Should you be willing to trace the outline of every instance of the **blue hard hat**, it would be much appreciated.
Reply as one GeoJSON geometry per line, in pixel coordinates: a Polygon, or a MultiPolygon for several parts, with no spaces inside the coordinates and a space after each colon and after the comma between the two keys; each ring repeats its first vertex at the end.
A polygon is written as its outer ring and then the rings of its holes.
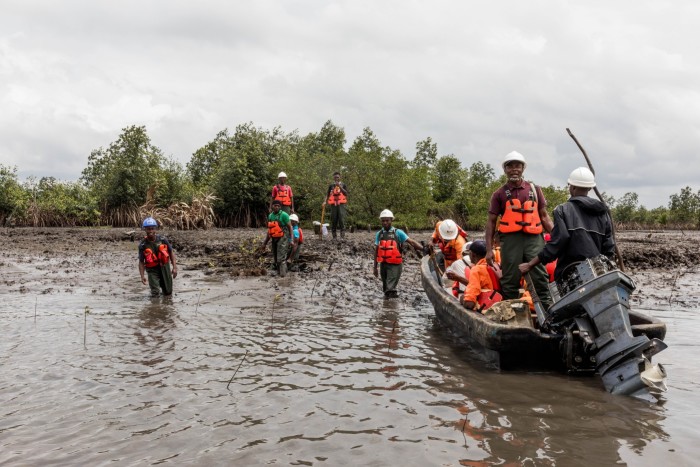
{"type": "Polygon", "coordinates": [[[158,223],[157,222],[154,218],[150,217],[148,217],[143,221],[142,228],[151,227],[158,227],[158,223]]]}

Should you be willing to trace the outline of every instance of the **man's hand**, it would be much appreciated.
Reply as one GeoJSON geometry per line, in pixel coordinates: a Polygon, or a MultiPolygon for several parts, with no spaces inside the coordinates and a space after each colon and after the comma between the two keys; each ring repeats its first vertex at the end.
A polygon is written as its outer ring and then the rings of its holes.
{"type": "Polygon", "coordinates": [[[488,265],[493,266],[494,264],[494,260],[493,262],[494,257],[493,250],[491,249],[489,249],[486,254],[485,259],[488,265]]]}
{"type": "Polygon", "coordinates": [[[143,285],[147,285],[147,280],[145,276],[142,276],[141,279],[141,281],[143,285]]]}
{"type": "Polygon", "coordinates": [[[178,271],[177,266],[173,266],[172,271],[172,277],[175,278],[177,277],[178,271]]]}
{"type": "Polygon", "coordinates": [[[447,278],[454,281],[455,279],[456,281],[458,276],[455,273],[450,271],[446,273],[447,278]]]}
{"type": "Polygon", "coordinates": [[[520,271],[523,275],[529,272],[531,269],[532,268],[529,263],[520,263],[518,267],[520,271]]]}

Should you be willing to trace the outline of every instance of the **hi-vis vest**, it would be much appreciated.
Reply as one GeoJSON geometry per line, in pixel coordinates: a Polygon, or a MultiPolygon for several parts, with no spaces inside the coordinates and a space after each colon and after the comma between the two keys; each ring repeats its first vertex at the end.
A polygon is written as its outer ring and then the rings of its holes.
{"type": "Polygon", "coordinates": [[[276,220],[274,221],[268,221],[268,233],[271,238],[280,238],[284,236],[284,232],[279,223],[280,222],[276,220]]]}
{"type": "Polygon", "coordinates": [[[277,185],[277,191],[276,195],[274,199],[279,201],[285,206],[291,206],[291,198],[290,193],[291,191],[289,186],[285,185],[277,185]]]}
{"type": "Polygon", "coordinates": [[[341,191],[339,186],[334,186],[334,187],[328,197],[327,203],[333,205],[347,204],[347,199],[345,195],[341,191]]]}
{"type": "Polygon", "coordinates": [[[157,240],[151,244],[154,248],[144,248],[144,264],[146,268],[151,268],[167,264],[170,258],[167,245],[159,240],[157,240]]]}
{"type": "Polygon", "coordinates": [[[530,184],[529,199],[522,204],[519,199],[513,199],[511,192],[506,188],[505,193],[508,198],[506,204],[505,211],[501,217],[498,229],[499,233],[510,233],[522,231],[529,234],[541,234],[543,230],[538,211],[538,203],[536,199],[536,188],[534,184],[530,184]]]}
{"type": "Polygon", "coordinates": [[[402,264],[402,257],[398,242],[396,233],[393,227],[388,231],[382,228],[377,253],[377,262],[380,263],[385,262],[389,264],[402,264]]]}
{"type": "Polygon", "coordinates": [[[299,244],[303,244],[303,232],[301,228],[302,227],[297,227],[298,232],[299,234],[299,238],[298,242],[299,244]]]}

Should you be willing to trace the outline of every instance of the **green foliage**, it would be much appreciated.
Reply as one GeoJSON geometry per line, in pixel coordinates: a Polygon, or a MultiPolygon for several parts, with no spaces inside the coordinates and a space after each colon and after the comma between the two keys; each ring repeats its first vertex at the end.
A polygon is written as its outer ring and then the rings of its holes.
{"type": "Polygon", "coordinates": [[[120,208],[124,206],[138,206],[146,203],[149,187],[157,185],[161,172],[161,165],[165,162],[161,150],[152,145],[149,137],[144,126],[131,126],[123,129],[123,132],[115,142],[111,143],[108,149],[101,148],[93,151],[88,159],[88,165],[83,171],[82,179],[85,183],[97,197],[101,204],[107,210],[120,208]]]}
{"type": "Polygon", "coordinates": [[[100,213],[97,206],[97,200],[93,195],[83,184],[75,182],[61,182],[52,177],[45,177],[36,182],[35,178],[30,178],[24,183],[23,187],[28,195],[27,200],[27,207],[21,220],[21,224],[35,226],[87,226],[98,225],[100,221],[100,213]]]}
{"type": "Polygon", "coordinates": [[[673,222],[683,224],[691,224],[700,227],[700,190],[694,194],[690,187],[687,186],[682,189],[680,193],[672,195],[669,202],[669,216],[673,222]]]}
{"type": "MultiPolygon", "coordinates": [[[[153,145],[144,126],[130,126],[106,149],[100,148],[91,152],[80,183],[60,182],[52,178],[30,179],[23,183],[17,181],[17,169],[0,165],[0,223],[9,220],[18,225],[96,225],[104,221],[117,225],[131,225],[139,221],[144,212],[154,212],[177,228],[205,228],[215,221],[221,226],[258,226],[264,223],[270,202],[271,190],[280,171],[286,172],[294,193],[295,207],[303,222],[321,219],[321,207],[334,172],[339,171],[350,192],[348,210],[350,224],[378,226],[378,212],[387,208],[394,212],[396,226],[412,228],[430,228],[437,219],[452,218],[465,228],[481,230],[485,226],[492,193],[505,182],[505,177],[483,162],[475,162],[465,169],[454,155],[439,156],[437,145],[430,137],[416,143],[416,155],[409,161],[397,150],[382,145],[370,128],[365,128],[346,151],[346,135],[344,129],[327,120],[318,132],[300,136],[295,132],[286,134],[279,128],[266,130],[249,123],[237,126],[232,135],[225,129],[193,154],[185,169],[174,160],[164,157],[160,149],[153,145]]],[[[637,193],[627,193],[619,199],[603,194],[616,223],[628,228],[643,227],[700,228],[700,193],[686,187],[670,197],[668,206],[649,210],[640,205],[637,193]]],[[[542,188],[550,211],[568,199],[568,189],[552,185],[542,188]]]]}
{"type": "MultiPolygon", "coordinates": [[[[204,171],[199,174],[200,186],[203,180],[209,180],[209,184],[218,199],[214,209],[224,225],[247,226],[259,225],[263,221],[269,205],[273,177],[274,165],[291,150],[290,136],[283,134],[278,127],[269,132],[255,127],[250,123],[237,126],[234,135],[228,136],[226,132],[220,132],[215,141],[205,146],[207,152],[209,161],[216,161],[209,172],[204,171]]],[[[198,163],[198,168],[205,165],[198,163]]]]}
{"type": "Polygon", "coordinates": [[[0,163],[0,225],[3,224],[18,213],[21,215],[26,208],[27,195],[17,180],[17,168],[5,166],[0,163]]]}
{"type": "Polygon", "coordinates": [[[435,174],[433,192],[433,198],[438,204],[449,200],[454,200],[461,189],[463,181],[466,175],[462,169],[460,161],[453,155],[439,157],[435,165],[435,174]]]}

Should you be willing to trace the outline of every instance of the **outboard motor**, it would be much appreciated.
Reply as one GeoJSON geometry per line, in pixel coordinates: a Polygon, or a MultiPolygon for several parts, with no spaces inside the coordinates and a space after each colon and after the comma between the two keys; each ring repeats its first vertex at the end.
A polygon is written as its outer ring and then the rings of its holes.
{"type": "Polygon", "coordinates": [[[548,315],[542,327],[563,336],[561,343],[562,357],[570,373],[597,371],[600,375],[607,391],[613,394],[622,394],[651,400],[650,391],[665,390],[665,372],[662,365],[651,365],[651,357],[666,348],[666,344],[658,338],[649,339],[646,335],[633,336],[629,316],[629,295],[636,288],[633,280],[618,270],[607,257],[602,256],[569,265],[560,279],[552,289],[554,304],[548,311],[548,315]]]}

